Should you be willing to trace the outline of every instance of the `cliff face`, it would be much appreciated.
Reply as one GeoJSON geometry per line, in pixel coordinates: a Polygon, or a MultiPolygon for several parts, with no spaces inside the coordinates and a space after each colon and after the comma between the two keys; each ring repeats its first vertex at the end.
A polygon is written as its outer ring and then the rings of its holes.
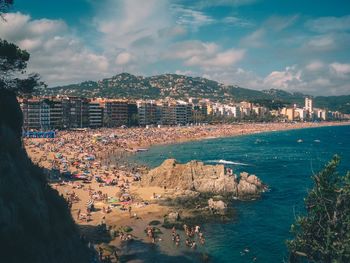
{"type": "Polygon", "coordinates": [[[260,194],[266,188],[260,180],[254,175],[250,175],[246,173],[242,173],[239,179],[225,174],[225,169],[224,165],[206,165],[202,162],[192,161],[186,164],[179,164],[173,159],[167,159],[160,166],[152,170],[146,175],[142,177],[142,184],[146,186],[155,186],[166,187],[171,189],[190,190],[202,193],[208,193],[230,195],[240,197],[246,197],[260,194]]]}
{"type": "Polygon", "coordinates": [[[0,89],[0,252],[0,262],[89,262],[90,253],[79,237],[79,233],[71,216],[65,200],[54,190],[48,185],[41,169],[33,164],[22,147],[20,136],[21,132],[22,118],[19,106],[14,94],[0,89]]]}

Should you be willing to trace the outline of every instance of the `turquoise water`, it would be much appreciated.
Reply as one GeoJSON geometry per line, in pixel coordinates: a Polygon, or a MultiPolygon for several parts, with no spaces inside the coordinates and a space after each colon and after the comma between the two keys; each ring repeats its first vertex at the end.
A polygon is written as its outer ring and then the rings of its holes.
{"type": "MultiPolygon", "coordinates": [[[[350,126],[339,126],[266,133],[230,138],[215,139],[172,145],[152,147],[148,152],[141,153],[133,157],[139,162],[145,163],[153,167],[159,165],[164,159],[175,158],[181,162],[186,162],[193,159],[204,161],[225,160],[240,163],[240,165],[232,165],[236,172],[245,171],[255,174],[271,187],[271,191],[264,194],[262,198],[256,201],[244,202],[236,201],[232,205],[237,211],[237,218],[230,223],[224,224],[208,224],[204,225],[207,241],[205,250],[210,256],[210,262],[235,262],[239,263],[252,262],[265,262],[269,263],[282,262],[286,257],[287,251],[284,241],[290,237],[289,230],[295,216],[303,212],[303,199],[312,184],[310,176],[321,169],[326,162],[335,154],[342,156],[341,171],[350,170],[350,126]],[[244,255],[240,254],[245,248],[249,248],[249,252],[244,255]],[[300,138],[304,142],[297,142],[300,138]]],[[[185,255],[181,258],[172,259],[164,255],[158,255],[151,258],[144,257],[143,260],[151,262],[197,262],[198,260],[190,255],[185,255]]]]}

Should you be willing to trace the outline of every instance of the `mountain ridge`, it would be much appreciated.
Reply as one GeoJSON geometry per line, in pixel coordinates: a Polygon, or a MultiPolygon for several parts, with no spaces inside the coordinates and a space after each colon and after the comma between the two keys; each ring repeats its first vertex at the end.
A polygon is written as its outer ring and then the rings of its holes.
{"type": "Polygon", "coordinates": [[[263,91],[244,88],[236,85],[226,85],[213,80],[200,77],[194,77],[176,74],[164,74],[146,77],[123,72],[108,78],[96,81],[86,81],[79,83],[37,90],[36,95],[41,95],[48,96],[57,95],[80,96],[90,98],[96,97],[117,98],[140,99],[163,99],[168,97],[176,99],[187,99],[191,97],[209,99],[223,103],[238,102],[246,100],[271,108],[296,104],[303,106],[305,97],[314,97],[314,106],[333,110],[337,110],[346,113],[350,113],[350,95],[334,96],[311,96],[298,92],[290,92],[278,89],[261,90],[263,91]]]}

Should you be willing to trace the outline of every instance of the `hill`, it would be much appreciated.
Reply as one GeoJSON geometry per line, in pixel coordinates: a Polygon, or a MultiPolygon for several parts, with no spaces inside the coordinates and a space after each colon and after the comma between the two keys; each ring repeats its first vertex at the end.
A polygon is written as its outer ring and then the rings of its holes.
{"type": "MultiPolygon", "coordinates": [[[[80,83],[37,90],[37,95],[58,95],[81,96],[90,98],[95,97],[117,98],[140,99],[160,99],[168,97],[176,99],[187,99],[191,97],[198,98],[208,98],[213,101],[224,102],[238,102],[246,100],[271,108],[278,108],[287,105],[297,104],[303,106],[306,95],[298,92],[292,93],[277,89],[265,90],[261,91],[243,88],[233,85],[225,85],[215,81],[199,77],[195,77],[173,74],[166,74],[148,77],[137,76],[127,73],[122,73],[112,77],[97,81],[87,81],[80,83]]],[[[315,107],[327,108],[331,110],[338,110],[346,113],[350,113],[350,96],[335,96],[333,97],[315,97],[315,107]]]]}

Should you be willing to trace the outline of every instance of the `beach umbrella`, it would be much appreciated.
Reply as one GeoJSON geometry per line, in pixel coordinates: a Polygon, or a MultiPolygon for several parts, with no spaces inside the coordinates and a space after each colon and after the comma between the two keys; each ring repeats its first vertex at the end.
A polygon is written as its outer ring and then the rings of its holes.
{"type": "Polygon", "coordinates": [[[95,202],[91,199],[89,199],[86,203],[86,207],[91,207],[94,203],[95,202]]]}

